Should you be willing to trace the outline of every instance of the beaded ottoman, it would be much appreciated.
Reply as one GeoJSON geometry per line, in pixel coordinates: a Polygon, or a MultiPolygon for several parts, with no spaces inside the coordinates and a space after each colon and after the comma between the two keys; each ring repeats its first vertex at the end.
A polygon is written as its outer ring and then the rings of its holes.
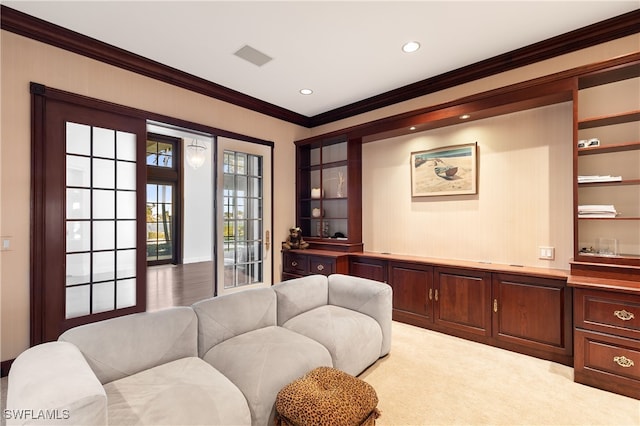
{"type": "Polygon", "coordinates": [[[328,367],[320,367],[315,369],[284,387],[277,395],[276,404],[275,422],[277,426],[350,426],[361,425],[372,426],[380,415],[380,411],[376,408],[378,401],[377,394],[371,385],[357,378],[339,370],[328,367]]]}

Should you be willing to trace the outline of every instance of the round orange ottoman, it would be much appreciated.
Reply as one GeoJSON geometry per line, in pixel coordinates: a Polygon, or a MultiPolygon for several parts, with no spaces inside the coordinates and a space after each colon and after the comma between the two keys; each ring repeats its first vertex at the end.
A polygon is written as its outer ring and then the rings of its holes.
{"type": "Polygon", "coordinates": [[[320,367],[315,369],[284,387],[277,395],[275,422],[277,426],[336,426],[375,425],[375,420],[381,415],[377,407],[378,399],[375,391],[371,385],[355,377],[336,369],[327,367],[320,367]]]}

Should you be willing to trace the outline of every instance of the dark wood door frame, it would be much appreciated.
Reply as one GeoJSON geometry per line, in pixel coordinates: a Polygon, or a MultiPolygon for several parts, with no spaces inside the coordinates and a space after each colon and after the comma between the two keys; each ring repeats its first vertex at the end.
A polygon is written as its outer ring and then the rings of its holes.
{"type": "MultiPolygon", "coordinates": [[[[126,308],[67,319],[65,315],[65,289],[64,285],[66,269],[65,206],[66,195],[65,190],[66,174],[64,140],[64,122],[73,121],[108,127],[115,124],[119,128],[125,128],[137,137],[137,159],[144,159],[146,130],[146,120],[130,116],[127,109],[32,84],[32,117],[33,135],[32,139],[31,278],[31,345],[54,340],[67,329],[85,323],[146,310],[146,258],[139,248],[136,257],[136,301],[134,306],[126,308]]],[[[138,160],[136,175],[137,188],[136,217],[144,217],[144,185],[146,178],[146,169],[144,161],[138,160]]],[[[136,247],[145,247],[144,229],[139,227],[136,237],[136,247]]]]}
{"type": "MultiPolygon", "coordinates": [[[[46,247],[47,238],[52,236],[47,234],[46,220],[51,212],[64,210],[64,194],[59,192],[57,199],[47,196],[45,167],[48,161],[55,161],[48,155],[51,148],[47,142],[46,112],[49,105],[56,104],[87,108],[97,114],[114,114],[130,120],[143,120],[145,127],[144,132],[146,136],[146,122],[151,121],[162,122],[178,127],[187,128],[209,134],[270,146],[273,152],[273,142],[151,112],[116,104],[48,87],[44,85],[32,82],[30,86],[32,127],[31,134],[31,203],[30,296],[30,342],[32,346],[54,338],[50,337],[63,331],[45,315],[44,309],[51,301],[44,292],[45,281],[49,278],[49,272],[46,267],[48,261],[46,247]]],[[[143,285],[138,286],[136,296],[140,303],[134,308],[119,309],[118,316],[146,309],[146,281],[143,285]]],[[[142,182],[146,182],[146,165],[141,160],[137,172],[143,175],[142,182]]],[[[139,204],[138,218],[146,218],[144,199],[139,204]]],[[[146,256],[138,256],[136,268],[146,268],[146,256]]],[[[139,232],[137,247],[145,247],[145,233],[139,232]]],[[[94,314],[93,320],[105,319],[115,315],[108,313],[94,314]]],[[[80,320],[66,321],[65,328],[82,324],[80,320]]],[[[64,240],[60,238],[57,242],[60,253],[64,252],[64,240]]],[[[55,273],[64,273],[64,265],[54,265],[55,273]]],[[[59,169],[58,173],[64,173],[64,164],[58,164],[59,169]]],[[[64,294],[57,294],[58,301],[64,301],[64,294]]],[[[139,157],[144,158],[144,142],[139,157]]],[[[140,191],[138,197],[144,198],[145,191],[140,191]]],[[[146,280],[146,274],[138,276],[141,280],[146,280]]],[[[273,250],[270,258],[273,265],[273,250]]],[[[270,192],[273,198],[273,187],[270,192]]]]}

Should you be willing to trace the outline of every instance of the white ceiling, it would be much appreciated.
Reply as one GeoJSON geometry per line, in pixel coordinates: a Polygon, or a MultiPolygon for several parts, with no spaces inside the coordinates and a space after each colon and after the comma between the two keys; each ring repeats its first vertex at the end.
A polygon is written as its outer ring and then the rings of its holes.
{"type": "Polygon", "coordinates": [[[4,5],[270,103],[307,116],[312,116],[568,32],[640,8],[640,0],[628,1],[337,1],[3,1],[4,5]],[[274,59],[260,67],[239,58],[233,54],[247,44],[274,59]],[[401,45],[410,40],[420,41],[422,47],[417,53],[402,54],[401,45]],[[306,96],[299,94],[301,88],[313,88],[314,94],[306,96]]]}

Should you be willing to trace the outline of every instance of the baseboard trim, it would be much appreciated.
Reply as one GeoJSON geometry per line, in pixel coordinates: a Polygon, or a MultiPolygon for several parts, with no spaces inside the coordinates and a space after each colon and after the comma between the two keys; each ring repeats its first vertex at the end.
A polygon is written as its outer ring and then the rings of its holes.
{"type": "Polygon", "coordinates": [[[1,371],[1,377],[4,377],[8,375],[9,371],[14,360],[15,359],[9,359],[11,360],[1,361],[0,367],[1,371]]]}

